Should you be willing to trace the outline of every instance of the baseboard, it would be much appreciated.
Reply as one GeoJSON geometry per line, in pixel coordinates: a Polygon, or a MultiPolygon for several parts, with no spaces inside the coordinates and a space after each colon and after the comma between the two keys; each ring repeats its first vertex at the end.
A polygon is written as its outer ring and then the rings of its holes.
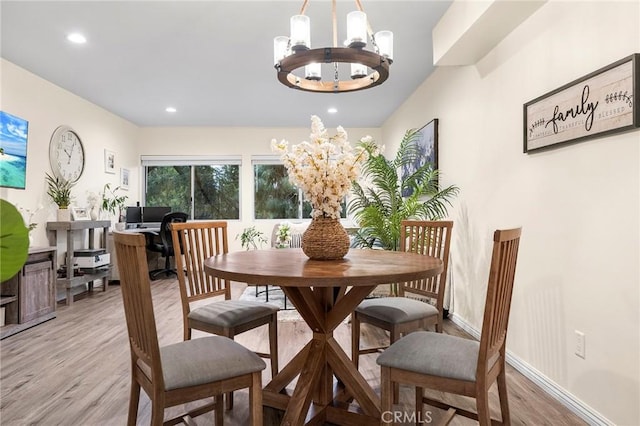
{"type": "MultiPolygon", "coordinates": [[[[558,385],[543,374],[524,361],[519,358],[509,351],[507,351],[506,362],[552,397],[565,406],[590,425],[614,426],[614,423],[558,385]]],[[[476,339],[480,338],[480,332],[464,320],[454,313],[450,313],[449,317],[454,323],[476,339]]]]}

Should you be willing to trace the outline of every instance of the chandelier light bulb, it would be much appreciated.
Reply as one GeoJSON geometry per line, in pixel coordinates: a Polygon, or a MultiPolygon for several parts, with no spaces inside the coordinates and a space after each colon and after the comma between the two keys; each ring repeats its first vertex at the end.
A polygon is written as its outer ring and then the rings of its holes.
{"type": "Polygon", "coordinates": [[[379,51],[378,53],[382,56],[392,61],[393,59],[393,32],[387,30],[383,30],[375,33],[374,38],[379,51]]]}
{"type": "Polygon", "coordinates": [[[357,63],[351,63],[351,78],[354,79],[365,77],[367,76],[367,68],[365,65],[357,63]]]}
{"type": "Polygon", "coordinates": [[[289,38],[286,36],[278,36],[274,38],[274,65],[276,65],[283,59],[288,55],[288,50],[289,38]]]}
{"type": "Polygon", "coordinates": [[[312,63],[305,66],[305,78],[308,80],[320,81],[321,79],[321,63],[312,63]]]}
{"type": "Polygon", "coordinates": [[[362,48],[366,46],[367,42],[367,20],[366,13],[359,11],[353,11],[347,14],[347,43],[348,47],[362,48]]]}
{"type": "Polygon", "coordinates": [[[304,15],[295,15],[290,18],[291,49],[294,51],[310,49],[310,20],[308,16],[304,15]]]}

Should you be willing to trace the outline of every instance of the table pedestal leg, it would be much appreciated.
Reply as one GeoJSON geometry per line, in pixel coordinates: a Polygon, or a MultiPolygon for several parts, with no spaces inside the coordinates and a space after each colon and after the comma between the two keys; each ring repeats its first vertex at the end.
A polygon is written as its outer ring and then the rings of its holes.
{"type": "Polygon", "coordinates": [[[275,408],[284,409],[285,413],[282,425],[320,424],[327,422],[338,424],[361,424],[369,422],[376,424],[380,422],[380,402],[379,398],[363,377],[355,368],[351,361],[334,338],[333,331],[353,310],[374,287],[354,287],[346,293],[340,292],[336,301],[333,301],[333,288],[303,288],[283,287],[285,293],[314,332],[312,340],[282,369],[264,389],[264,404],[275,408]],[[345,391],[357,401],[361,411],[357,412],[337,400],[345,401],[345,391]],[[299,375],[293,394],[289,396],[283,393],[287,385],[293,381],[299,375]],[[340,389],[334,394],[334,376],[344,389],[340,389]]]}

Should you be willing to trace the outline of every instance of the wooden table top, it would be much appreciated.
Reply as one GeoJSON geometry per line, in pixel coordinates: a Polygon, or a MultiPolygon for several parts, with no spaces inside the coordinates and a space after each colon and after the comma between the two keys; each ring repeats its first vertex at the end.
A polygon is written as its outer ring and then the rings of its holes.
{"type": "Polygon", "coordinates": [[[205,270],[211,275],[225,279],[252,284],[266,284],[282,286],[301,287],[315,286],[319,287],[373,285],[409,281],[434,276],[443,271],[443,265],[440,259],[413,253],[379,250],[351,249],[342,260],[310,260],[298,247],[289,249],[276,249],[241,251],[211,257],[205,261],[205,270]]]}

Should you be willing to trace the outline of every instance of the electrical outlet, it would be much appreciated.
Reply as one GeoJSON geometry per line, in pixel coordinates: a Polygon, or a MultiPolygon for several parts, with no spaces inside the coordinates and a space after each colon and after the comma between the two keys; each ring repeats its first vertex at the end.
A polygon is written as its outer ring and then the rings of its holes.
{"type": "Polygon", "coordinates": [[[585,334],[582,332],[577,330],[573,330],[575,331],[575,354],[580,357],[584,359],[585,359],[585,334]]]}

